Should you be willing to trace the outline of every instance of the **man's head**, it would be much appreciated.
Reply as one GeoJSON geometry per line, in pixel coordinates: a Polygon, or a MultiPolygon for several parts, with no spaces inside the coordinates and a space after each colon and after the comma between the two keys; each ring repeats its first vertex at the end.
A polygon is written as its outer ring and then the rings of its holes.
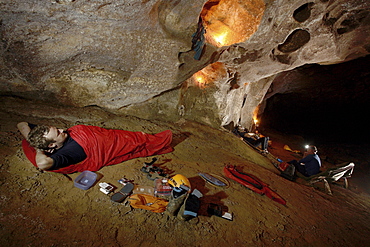
{"type": "Polygon", "coordinates": [[[32,129],[28,135],[27,141],[31,144],[30,145],[36,148],[46,150],[55,148],[56,149],[61,148],[68,135],[64,131],[63,129],[57,129],[56,127],[50,126],[44,126],[40,125],[42,126],[37,126],[33,129],[32,129]]]}
{"type": "Polygon", "coordinates": [[[311,145],[309,146],[308,146],[307,150],[309,153],[316,154],[317,153],[317,149],[316,146],[312,145],[311,145]]]}

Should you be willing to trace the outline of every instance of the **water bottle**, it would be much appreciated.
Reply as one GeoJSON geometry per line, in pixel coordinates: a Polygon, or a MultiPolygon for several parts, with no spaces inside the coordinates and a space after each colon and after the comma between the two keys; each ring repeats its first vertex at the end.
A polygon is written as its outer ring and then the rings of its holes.
{"type": "Polygon", "coordinates": [[[154,187],[148,186],[137,185],[137,187],[136,185],[133,191],[134,194],[142,194],[154,196],[154,187]]]}
{"type": "Polygon", "coordinates": [[[163,197],[170,196],[171,194],[172,188],[168,183],[167,179],[163,178],[165,179],[155,179],[154,184],[155,189],[154,192],[155,196],[160,197],[165,196],[163,197]]]}

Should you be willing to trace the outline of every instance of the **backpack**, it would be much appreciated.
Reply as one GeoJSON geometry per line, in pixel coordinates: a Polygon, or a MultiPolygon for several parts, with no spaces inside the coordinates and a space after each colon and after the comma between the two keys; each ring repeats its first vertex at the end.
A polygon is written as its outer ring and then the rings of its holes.
{"type": "Polygon", "coordinates": [[[281,171],[280,176],[287,179],[291,181],[294,181],[295,179],[295,166],[286,162],[283,162],[279,164],[278,169],[281,171]]]}

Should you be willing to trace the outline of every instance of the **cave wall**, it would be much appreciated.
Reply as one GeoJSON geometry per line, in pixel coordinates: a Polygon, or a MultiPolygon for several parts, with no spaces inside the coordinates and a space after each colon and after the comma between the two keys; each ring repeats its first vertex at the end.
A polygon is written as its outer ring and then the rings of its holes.
{"type": "MultiPolygon", "coordinates": [[[[41,97],[47,100],[78,106],[95,105],[113,109],[144,101],[174,87],[180,82],[176,80],[178,63],[177,55],[180,51],[188,49],[190,40],[177,39],[176,24],[181,25],[183,34],[191,35],[187,29],[195,25],[199,14],[193,10],[185,16],[185,12],[193,6],[178,8],[185,3],[180,3],[175,6],[171,1],[156,2],[152,1],[120,1],[108,2],[100,0],[86,1],[62,1],[40,0],[21,1],[9,1],[2,5],[1,18],[2,62],[1,91],[15,94],[26,97],[41,97]],[[183,17],[180,23],[176,22],[179,15],[183,17]],[[166,8],[177,14],[167,13],[166,8]],[[167,28],[163,28],[163,21],[167,28]]],[[[191,5],[200,9],[203,3],[195,0],[191,5]]]]}
{"type": "Polygon", "coordinates": [[[149,119],[153,118],[174,121],[184,118],[193,120],[217,127],[232,123],[250,127],[255,109],[263,100],[272,82],[279,73],[292,70],[305,64],[334,64],[362,57],[370,52],[369,31],[370,18],[368,1],[353,0],[331,1],[324,0],[310,1],[300,0],[292,2],[287,0],[265,1],[261,8],[260,1],[213,0],[209,1],[183,0],[174,1],[122,0],[111,2],[100,0],[18,0],[1,2],[0,92],[2,96],[12,96],[37,99],[50,104],[62,104],[82,107],[96,105],[123,114],[130,114],[149,119]],[[202,56],[195,60],[191,46],[192,34],[196,31],[200,14],[205,15],[203,6],[207,6],[207,11],[222,12],[206,22],[209,26],[214,22],[226,23],[232,30],[250,30],[244,42],[220,46],[206,41],[202,56]],[[204,85],[199,85],[193,75],[201,69],[209,81],[204,85]],[[225,21],[225,12],[235,13],[233,21],[225,21]],[[246,19],[237,22],[235,16],[246,19]],[[258,4],[258,11],[253,7],[258,4]]]}

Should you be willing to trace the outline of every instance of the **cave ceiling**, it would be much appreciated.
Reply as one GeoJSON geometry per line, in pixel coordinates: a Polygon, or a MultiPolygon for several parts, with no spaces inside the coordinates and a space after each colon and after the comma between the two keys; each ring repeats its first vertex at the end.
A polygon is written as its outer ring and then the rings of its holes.
{"type": "MultiPolygon", "coordinates": [[[[299,0],[295,1],[281,0],[270,1],[254,0],[239,1],[233,0],[180,0],[176,1],[126,0],[109,1],[99,0],[10,0],[0,2],[1,60],[0,91],[2,95],[34,99],[49,103],[82,107],[94,105],[119,113],[174,121],[184,118],[215,126],[220,126],[232,123],[250,127],[257,108],[271,91],[270,87],[275,78],[287,72],[308,64],[328,65],[341,63],[366,56],[370,51],[369,26],[370,22],[369,1],[351,0],[321,0],[313,1],[299,0]]],[[[302,88],[307,87],[303,82],[302,88]]]]}

